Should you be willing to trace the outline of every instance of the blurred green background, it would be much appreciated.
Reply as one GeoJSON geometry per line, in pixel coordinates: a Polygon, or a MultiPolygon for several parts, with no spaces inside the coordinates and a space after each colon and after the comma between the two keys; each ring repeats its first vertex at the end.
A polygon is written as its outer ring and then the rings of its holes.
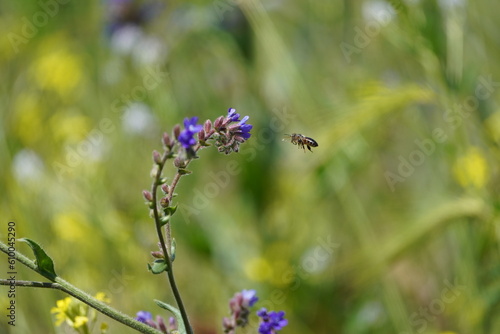
{"type": "MultiPolygon", "coordinates": [[[[0,135],[2,240],[6,239],[7,221],[16,221],[17,237],[28,237],[39,242],[54,259],[58,275],[91,293],[107,292],[113,306],[132,316],[140,310],[169,316],[152,302],[154,298],[174,303],[165,275],[151,275],[146,268],[150,251],[157,249],[154,227],[140,191],[150,188],[151,151],[161,148],[160,136],[188,116],[214,120],[233,106],[253,124],[252,136],[238,154],[220,155],[213,147],[200,151],[200,158],[190,165],[193,174],[183,178],[177,190],[180,209],[173,219],[173,232],[177,242],[176,276],[196,333],[221,333],[221,318],[229,314],[228,300],[241,289],[256,289],[261,300],[256,306],[285,311],[289,324],[281,333],[500,333],[499,191],[500,95],[500,32],[495,12],[500,6],[496,1],[443,0],[399,1],[165,1],[4,1],[0,4],[1,122],[0,135]],[[314,138],[320,146],[306,153],[282,139],[284,133],[295,132],[314,138]]],[[[1,333],[70,333],[65,326],[55,328],[50,310],[64,295],[58,291],[17,288],[16,328],[8,327],[2,311],[1,333]]],[[[18,279],[43,280],[17,263],[18,279]]],[[[133,333],[120,324],[108,319],[111,333],[133,333]]],[[[7,288],[1,287],[0,309],[8,307],[7,288]]],[[[17,249],[31,256],[29,248],[18,242],[17,249]]],[[[3,278],[7,261],[0,258],[3,278]]]]}

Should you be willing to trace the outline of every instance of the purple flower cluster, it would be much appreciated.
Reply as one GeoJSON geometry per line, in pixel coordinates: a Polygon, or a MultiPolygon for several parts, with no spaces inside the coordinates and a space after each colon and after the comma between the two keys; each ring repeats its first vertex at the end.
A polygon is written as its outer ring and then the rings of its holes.
{"type": "Polygon", "coordinates": [[[238,114],[234,108],[229,108],[227,117],[222,116],[215,120],[214,125],[216,131],[215,140],[215,144],[218,148],[219,152],[223,152],[226,154],[239,151],[239,145],[251,137],[250,131],[253,126],[246,123],[250,116],[244,116],[240,121],[240,114],[238,114]]]}
{"type": "Polygon", "coordinates": [[[135,319],[152,327],[156,329],[159,329],[162,333],[166,334],[170,334],[177,330],[177,325],[175,319],[172,317],[169,318],[169,322],[168,329],[165,324],[164,320],[161,316],[157,315],[156,322],[154,321],[151,313],[146,311],[139,311],[136,315],[135,319]]]}
{"type": "Polygon", "coordinates": [[[203,129],[203,125],[197,125],[198,117],[193,117],[191,118],[186,118],[184,119],[184,123],[185,129],[180,132],[178,139],[181,144],[184,148],[189,149],[197,143],[196,139],[192,137],[197,133],[199,132],[203,129]]]}
{"type": "Polygon", "coordinates": [[[280,330],[288,324],[288,320],[284,319],[285,313],[286,312],[282,311],[277,312],[273,311],[268,312],[266,308],[262,308],[257,314],[261,319],[259,327],[259,334],[275,334],[279,330],[280,330]]]}
{"type": "Polygon", "coordinates": [[[255,290],[244,290],[240,292],[237,292],[229,302],[231,313],[231,317],[223,319],[223,323],[224,333],[234,334],[237,327],[244,327],[248,322],[248,318],[250,314],[249,308],[253,306],[257,302],[258,298],[255,290]]]}

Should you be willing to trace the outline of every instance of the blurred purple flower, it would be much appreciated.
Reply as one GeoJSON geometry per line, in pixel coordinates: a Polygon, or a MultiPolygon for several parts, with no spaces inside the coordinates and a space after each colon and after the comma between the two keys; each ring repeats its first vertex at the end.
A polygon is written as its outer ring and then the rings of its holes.
{"type": "MultiPolygon", "coordinates": [[[[156,322],[154,321],[151,313],[146,311],[138,311],[135,319],[152,327],[156,329],[159,329],[162,333],[166,334],[170,334],[165,324],[165,322],[163,318],[159,315],[157,315],[156,320],[156,322]]],[[[171,319],[169,322],[169,327],[171,331],[177,330],[177,327],[174,321],[174,323],[173,324],[171,319]]]]}
{"type": "Polygon", "coordinates": [[[261,318],[261,322],[259,326],[259,334],[275,334],[279,330],[283,328],[288,324],[288,320],[284,319],[285,313],[284,311],[277,312],[273,311],[267,312],[267,308],[263,308],[256,313],[261,318]]]}
{"type": "Polygon", "coordinates": [[[245,115],[240,121],[240,114],[238,114],[234,108],[229,108],[228,113],[226,117],[220,116],[214,123],[215,130],[217,131],[217,135],[215,138],[215,144],[218,148],[219,152],[223,152],[227,154],[239,151],[239,145],[251,137],[250,130],[254,127],[251,125],[246,123],[250,117],[245,115]]]}
{"type": "Polygon", "coordinates": [[[139,321],[147,324],[148,319],[149,320],[152,320],[152,315],[150,312],[144,311],[139,311],[138,313],[137,311],[136,317],[135,319],[139,321]]]}
{"type": "Polygon", "coordinates": [[[223,324],[224,333],[234,334],[237,327],[244,327],[248,322],[248,318],[250,314],[249,308],[253,306],[257,302],[258,298],[255,290],[242,290],[241,292],[237,292],[229,301],[229,305],[231,312],[231,316],[223,318],[222,326],[223,324]]]}
{"type": "Polygon", "coordinates": [[[185,118],[184,123],[185,128],[180,134],[178,139],[184,148],[188,149],[195,145],[197,141],[196,140],[196,139],[192,137],[197,133],[202,130],[203,126],[201,125],[197,125],[198,117],[194,117],[190,118],[185,118]]]}
{"type": "Polygon", "coordinates": [[[239,136],[247,140],[252,135],[248,132],[254,127],[252,125],[248,124],[246,124],[246,122],[249,118],[249,116],[246,116],[238,123],[239,127],[239,128],[235,133],[239,136]]]}
{"type": "Polygon", "coordinates": [[[232,121],[230,122],[235,122],[239,121],[240,114],[236,113],[236,109],[234,108],[229,108],[228,111],[228,118],[232,121]]]}
{"type": "Polygon", "coordinates": [[[256,291],[254,290],[242,290],[241,294],[243,298],[242,305],[246,306],[247,307],[251,307],[258,301],[258,297],[256,295],[256,291]]]}

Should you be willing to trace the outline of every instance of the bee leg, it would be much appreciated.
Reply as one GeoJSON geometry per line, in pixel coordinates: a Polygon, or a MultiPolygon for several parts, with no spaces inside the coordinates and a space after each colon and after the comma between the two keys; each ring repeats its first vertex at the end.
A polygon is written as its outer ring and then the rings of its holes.
{"type": "MultiPolygon", "coordinates": [[[[308,144],[307,146],[308,150],[312,152],[311,148],[308,144]]],[[[304,149],[304,151],[305,151],[305,150],[304,149]]]]}

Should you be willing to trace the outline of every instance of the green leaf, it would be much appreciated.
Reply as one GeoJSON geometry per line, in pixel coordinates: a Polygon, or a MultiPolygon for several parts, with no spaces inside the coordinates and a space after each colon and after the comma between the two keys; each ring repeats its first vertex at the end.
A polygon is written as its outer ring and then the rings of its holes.
{"type": "Polygon", "coordinates": [[[175,259],[176,255],[176,241],[174,237],[172,240],[170,258],[171,256],[171,261],[172,263],[175,259]]]}
{"type": "Polygon", "coordinates": [[[168,270],[168,265],[165,260],[166,259],[157,259],[154,261],[152,267],[148,262],[148,269],[154,274],[159,274],[167,270],[168,270]]]}
{"type": "Polygon", "coordinates": [[[172,216],[175,213],[177,209],[177,205],[175,206],[170,206],[164,209],[165,214],[170,215],[168,216],[172,216]]]}
{"type": "Polygon", "coordinates": [[[53,261],[39,245],[34,241],[30,239],[26,238],[20,238],[19,241],[27,243],[33,251],[36,259],[35,263],[38,269],[46,275],[50,279],[54,279],[57,275],[55,272],[53,261]]]}
{"type": "Polygon", "coordinates": [[[179,167],[178,172],[179,174],[184,175],[190,174],[193,172],[188,170],[187,169],[181,168],[180,169],[179,167]]]}
{"type": "Polygon", "coordinates": [[[186,330],[185,327],[180,311],[175,307],[171,305],[155,299],[155,303],[160,307],[169,311],[173,314],[177,321],[178,326],[178,330],[180,334],[186,334],[186,330]]]}
{"type": "Polygon", "coordinates": [[[160,226],[163,226],[167,224],[170,219],[170,216],[168,215],[166,216],[164,216],[160,218],[160,226]]]}

